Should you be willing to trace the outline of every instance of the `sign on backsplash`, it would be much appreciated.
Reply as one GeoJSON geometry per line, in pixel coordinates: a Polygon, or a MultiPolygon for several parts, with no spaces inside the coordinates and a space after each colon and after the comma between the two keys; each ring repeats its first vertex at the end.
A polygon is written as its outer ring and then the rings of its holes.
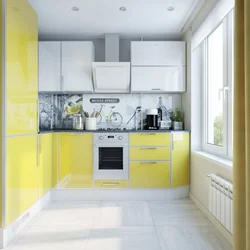
{"type": "Polygon", "coordinates": [[[90,103],[119,103],[120,101],[120,99],[118,98],[90,98],[90,103]]]}

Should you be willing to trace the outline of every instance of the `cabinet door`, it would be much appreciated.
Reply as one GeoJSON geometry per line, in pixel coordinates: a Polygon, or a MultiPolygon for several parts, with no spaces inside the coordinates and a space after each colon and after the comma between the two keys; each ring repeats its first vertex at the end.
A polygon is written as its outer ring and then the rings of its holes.
{"type": "Polygon", "coordinates": [[[147,146],[151,147],[158,146],[169,146],[170,144],[170,133],[154,133],[146,132],[144,133],[131,133],[130,136],[130,146],[147,146]]]}
{"type": "Polygon", "coordinates": [[[170,186],[170,162],[151,162],[144,161],[140,162],[130,162],[130,187],[133,188],[169,188],[170,186]]]}
{"type": "Polygon", "coordinates": [[[70,181],[67,185],[66,188],[92,188],[93,169],[92,165],[93,155],[92,134],[90,133],[82,134],[73,134],[72,137],[72,162],[71,166],[70,171],[71,176],[70,181]]]}
{"type": "Polygon", "coordinates": [[[189,148],[189,133],[187,132],[173,132],[172,135],[172,187],[176,187],[189,185],[189,159],[190,155],[189,148]]]}
{"type": "Polygon", "coordinates": [[[58,180],[58,184],[57,184],[59,188],[64,188],[70,183],[71,177],[71,170],[73,162],[72,161],[72,135],[70,134],[59,134],[59,148],[58,146],[59,154],[59,167],[58,180]]]}
{"type": "Polygon", "coordinates": [[[59,143],[59,134],[57,133],[53,133],[52,136],[52,186],[53,188],[57,187],[59,176],[59,143]]]}
{"type": "Polygon", "coordinates": [[[162,147],[130,147],[130,160],[170,160],[170,148],[162,147]]]}
{"type": "Polygon", "coordinates": [[[61,89],[61,42],[39,42],[39,91],[49,92],[50,91],[60,91],[61,89]]]}
{"type": "Polygon", "coordinates": [[[43,135],[38,135],[38,142],[39,148],[38,146],[39,152],[39,196],[40,198],[44,196],[47,192],[51,190],[52,186],[52,134],[41,134],[43,135]]]}
{"type": "Polygon", "coordinates": [[[181,92],[185,91],[185,67],[132,67],[132,92],[181,92]]]}
{"type": "Polygon", "coordinates": [[[20,216],[35,203],[38,199],[38,150],[37,135],[33,136],[27,136],[15,137],[7,138],[6,153],[6,226],[10,225],[14,221],[20,216]]]}
{"type": "Polygon", "coordinates": [[[132,66],[183,66],[186,64],[185,59],[185,42],[181,41],[164,42],[160,41],[161,42],[143,41],[137,41],[135,42],[131,42],[131,62],[132,66]]]}
{"type": "Polygon", "coordinates": [[[6,24],[6,106],[7,119],[6,124],[7,135],[26,134],[38,132],[38,119],[37,114],[38,104],[37,106],[38,98],[38,18],[36,13],[27,0],[7,0],[6,17],[7,15],[6,24]]]}
{"type": "Polygon", "coordinates": [[[92,92],[92,64],[94,56],[93,50],[93,46],[92,42],[62,42],[62,91],[81,91],[92,92]]]}

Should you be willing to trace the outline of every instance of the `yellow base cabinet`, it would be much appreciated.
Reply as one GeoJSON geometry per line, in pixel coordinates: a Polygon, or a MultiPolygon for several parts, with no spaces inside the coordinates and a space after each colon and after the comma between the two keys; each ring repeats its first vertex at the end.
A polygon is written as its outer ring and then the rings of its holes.
{"type": "Polygon", "coordinates": [[[173,132],[172,135],[172,187],[177,187],[189,185],[189,160],[190,156],[189,149],[189,133],[187,132],[173,132]]]}
{"type": "Polygon", "coordinates": [[[94,183],[94,187],[97,188],[128,188],[128,181],[126,180],[95,180],[94,183]]]}
{"type": "Polygon", "coordinates": [[[92,188],[93,169],[92,166],[93,157],[92,153],[93,149],[92,135],[91,133],[73,134],[67,133],[69,134],[60,134],[58,143],[59,145],[59,178],[58,187],[63,188],[92,188]]]}
{"type": "Polygon", "coordinates": [[[40,198],[44,196],[52,187],[52,134],[40,134],[42,135],[38,135],[38,140],[39,160],[39,196],[40,198]]]}
{"type": "Polygon", "coordinates": [[[163,160],[167,161],[170,160],[170,148],[160,147],[130,147],[130,160],[159,160],[163,160]]]}
{"type": "Polygon", "coordinates": [[[10,225],[14,221],[36,202],[38,199],[38,160],[37,147],[38,143],[37,138],[37,134],[33,136],[23,136],[17,137],[7,138],[6,153],[6,226],[10,225]]]}
{"type": "Polygon", "coordinates": [[[170,144],[170,133],[156,133],[147,132],[143,133],[131,133],[130,136],[130,146],[169,146],[170,144]]]}
{"type": "Polygon", "coordinates": [[[140,162],[135,162],[131,161],[130,164],[130,187],[133,188],[169,188],[170,186],[170,162],[148,162],[144,161],[140,162]]]}
{"type": "Polygon", "coordinates": [[[56,187],[58,183],[58,176],[59,172],[58,168],[59,164],[59,154],[58,150],[59,144],[59,137],[58,133],[53,133],[52,136],[52,188],[56,187]]]}

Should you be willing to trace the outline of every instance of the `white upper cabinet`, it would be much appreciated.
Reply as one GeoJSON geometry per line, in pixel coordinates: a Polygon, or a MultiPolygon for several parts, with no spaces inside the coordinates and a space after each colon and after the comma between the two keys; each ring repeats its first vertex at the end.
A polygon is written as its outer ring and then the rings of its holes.
{"type": "Polygon", "coordinates": [[[138,41],[136,42],[131,42],[131,62],[132,66],[183,66],[186,64],[185,51],[186,51],[185,46],[186,46],[184,41],[151,42],[152,41],[138,41]]]}
{"type": "Polygon", "coordinates": [[[59,42],[39,42],[39,91],[44,91],[48,92],[51,91],[51,92],[60,90],[60,82],[61,66],[60,62],[61,60],[60,56],[61,50],[61,43],[59,42]]]}
{"type": "Polygon", "coordinates": [[[147,93],[149,92],[153,93],[162,92],[185,92],[185,67],[181,66],[179,67],[132,67],[132,92],[143,92],[147,93]]]}
{"type": "Polygon", "coordinates": [[[94,60],[94,47],[92,42],[39,42],[39,92],[67,92],[71,91],[80,92],[93,92],[92,73],[92,63],[94,60]]]}
{"type": "Polygon", "coordinates": [[[94,48],[92,42],[62,42],[62,91],[72,91],[89,92],[93,92],[92,81],[92,63],[94,60],[94,48]]]}

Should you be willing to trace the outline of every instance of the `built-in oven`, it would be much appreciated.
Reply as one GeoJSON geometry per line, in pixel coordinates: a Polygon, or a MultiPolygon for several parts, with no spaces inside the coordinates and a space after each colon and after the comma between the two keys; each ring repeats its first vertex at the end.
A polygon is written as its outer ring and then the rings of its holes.
{"type": "Polygon", "coordinates": [[[113,180],[128,179],[128,133],[113,133],[107,132],[109,133],[95,133],[94,136],[94,179],[113,180]]]}

